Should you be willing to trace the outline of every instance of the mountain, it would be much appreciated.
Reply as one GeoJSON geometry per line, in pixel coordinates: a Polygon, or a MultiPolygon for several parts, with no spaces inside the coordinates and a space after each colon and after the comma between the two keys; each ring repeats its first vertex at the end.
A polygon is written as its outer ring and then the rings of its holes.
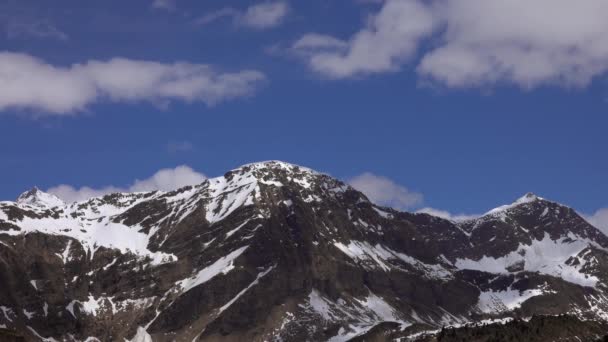
{"type": "MultiPolygon", "coordinates": [[[[66,203],[35,188],[19,197],[16,202],[0,202],[0,327],[38,341],[342,341],[428,338],[427,332],[439,332],[442,327],[567,314],[574,319],[602,324],[608,320],[608,238],[568,207],[530,194],[473,220],[455,222],[426,214],[402,212],[373,204],[363,194],[333,177],[296,165],[275,161],[244,165],[217,178],[169,192],[117,193],[76,203],[66,203]]],[[[582,337],[588,329],[579,324],[582,337]]]]}

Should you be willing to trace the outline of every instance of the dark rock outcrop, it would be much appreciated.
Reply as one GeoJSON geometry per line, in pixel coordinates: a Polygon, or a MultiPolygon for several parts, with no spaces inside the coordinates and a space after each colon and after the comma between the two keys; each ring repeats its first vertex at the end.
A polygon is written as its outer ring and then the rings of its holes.
{"type": "Polygon", "coordinates": [[[99,341],[194,341],[316,341],[377,340],[493,319],[565,314],[599,323],[608,318],[607,278],[608,274],[608,238],[569,208],[529,194],[507,206],[500,207],[479,218],[463,222],[454,222],[425,214],[407,213],[374,205],[364,195],[335,178],[280,161],[246,165],[198,185],[169,192],[114,194],[68,205],[37,189],[23,195],[18,202],[0,202],[0,326],[14,330],[33,340],[99,341]]]}

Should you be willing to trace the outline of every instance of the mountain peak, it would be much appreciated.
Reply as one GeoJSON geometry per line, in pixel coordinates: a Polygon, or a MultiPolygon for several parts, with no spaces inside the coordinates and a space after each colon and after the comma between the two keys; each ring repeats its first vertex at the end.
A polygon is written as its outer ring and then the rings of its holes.
{"type": "Polygon", "coordinates": [[[226,180],[230,181],[235,175],[240,179],[254,179],[266,185],[271,184],[277,185],[283,181],[294,182],[302,186],[308,186],[320,177],[325,175],[309,168],[277,160],[272,160],[246,164],[227,172],[224,176],[208,180],[211,182],[221,183],[226,180]]]}
{"type": "Polygon", "coordinates": [[[510,204],[500,206],[489,211],[485,214],[482,216],[496,214],[511,209],[520,205],[535,202],[539,200],[543,200],[544,199],[531,192],[527,193],[510,204]]]}
{"type": "Polygon", "coordinates": [[[538,200],[542,200],[542,198],[531,192],[528,192],[523,196],[517,199],[514,203],[515,204],[520,204],[533,202],[538,200]]]}
{"type": "Polygon", "coordinates": [[[19,204],[23,204],[35,206],[40,207],[50,208],[58,206],[64,205],[63,201],[54,195],[45,192],[34,186],[33,188],[23,193],[17,198],[16,202],[19,204]]]}
{"type": "Polygon", "coordinates": [[[248,169],[259,171],[270,170],[278,170],[293,171],[298,170],[302,172],[311,173],[315,174],[319,173],[309,168],[302,166],[278,160],[270,160],[266,161],[263,161],[246,164],[239,167],[232,171],[248,169]]]}

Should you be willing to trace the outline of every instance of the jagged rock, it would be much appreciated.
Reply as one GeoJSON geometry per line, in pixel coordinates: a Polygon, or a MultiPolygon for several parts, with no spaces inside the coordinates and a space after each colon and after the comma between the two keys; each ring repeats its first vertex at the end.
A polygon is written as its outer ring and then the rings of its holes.
{"type": "Polygon", "coordinates": [[[373,204],[362,194],[341,181],[306,168],[281,162],[266,162],[246,165],[206,182],[169,192],[119,193],[68,205],[36,189],[22,195],[17,202],[0,202],[0,325],[23,334],[34,340],[49,338],[68,341],[149,341],[253,341],[272,340],[295,341],[344,341],[352,338],[380,340],[398,331],[400,337],[423,330],[494,319],[568,313],[582,319],[599,321],[607,320],[608,238],[569,208],[531,194],[473,220],[455,222],[425,214],[401,212],[373,204]]]}

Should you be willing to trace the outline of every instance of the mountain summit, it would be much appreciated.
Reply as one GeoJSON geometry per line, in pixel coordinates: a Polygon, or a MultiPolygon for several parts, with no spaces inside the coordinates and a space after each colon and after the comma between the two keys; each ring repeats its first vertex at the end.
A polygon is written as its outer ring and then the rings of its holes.
{"type": "Polygon", "coordinates": [[[61,206],[64,205],[64,202],[56,196],[42,191],[36,187],[33,187],[32,189],[23,193],[17,198],[16,203],[29,205],[48,208],[61,206]]]}
{"type": "Polygon", "coordinates": [[[339,180],[307,168],[278,161],[248,164],[197,185],[166,192],[116,193],[68,205],[36,189],[23,194],[17,202],[0,202],[0,326],[22,333],[32,340],[107,341],[255,341],[272,340],[295,341],[343,341],[388,336],[392,339],[411,337],[446,326],[545,315],[569,314],[577,318],[602,322],[608,318],[608,238],[567,207],[529,194],[510,205],[500,207],[476,219],[457,223],[426,214],[402,212],[373,204],[363,194],[339,180]]]}

